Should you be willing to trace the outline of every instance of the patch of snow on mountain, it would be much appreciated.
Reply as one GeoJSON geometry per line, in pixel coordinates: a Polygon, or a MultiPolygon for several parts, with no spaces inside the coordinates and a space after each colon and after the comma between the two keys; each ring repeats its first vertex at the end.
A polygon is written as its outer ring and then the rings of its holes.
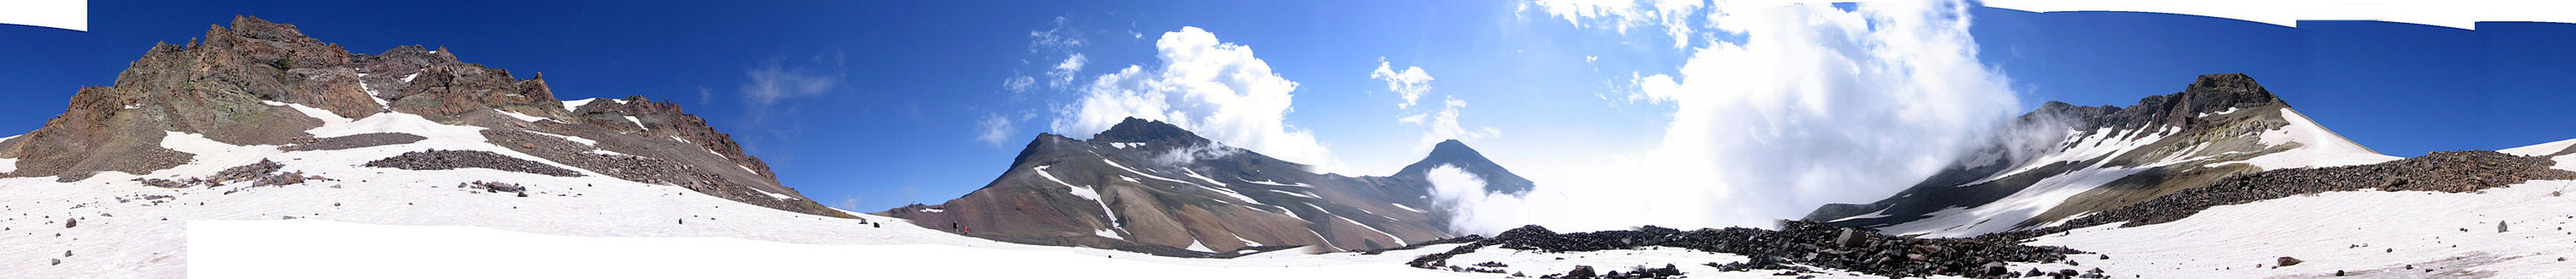
{"type": "Polygon", "coordinates": [[[412,73],[414,74],[409,74],[402,78],[401,80],[404,82],[408,83],[413,81],[416,77],[420,75],[420,73],[412,73]]]}
{"type": "Polygon", "coordinates": [[[1119,239],[1123,240],[1124,238],[1120,236],[1114,231],[1107,229],[1099,229],[1095,231],[1095,235],[1107,238],[1115,239],[1119,239]]]}
{"type": "Polygon", "coordinates": [[[547,136],[559,138],[587,145],[597,145],[597,141],[579,137],[554,134],[529,130],[524,132],[547,136]]]}
{"type": "Polygon", "coordinates": [[[370,74],[363,73],[359,73],[358,76],[360,80],[359,84],[363,92],[370,96],[372,101],[378,104],[380,108],[390,108],[389,101],[380,96],[378,91],[371,88],[372,87],[363,80],[370,74]]]}
{"type": "Polygon", "coordinates": [[[1267,191],[1299,197],[1311,199],[1320,199],[1320,198],[1311,194],[1304,193],[1300,193],[1278,190],[1273,189],[1267,191]]]}
{"type": "Polygon", "coordinates": [[[1148,143],[1138,142],[1131,143],[1129,142],[1114,142],[1110,144],[1114,147],[1123,149],[1128,148],[1141,147],[1146,145],[1148,143]]]}
{"type": "Polygon", "coordinates": [[[1343,222],[1360,227],[1379,234],[1387,239],[1390,239],[1397,243],[1381,243],[1381,245],[1392,244],[1387,246],[1401,246],[1404,241],[1403,239],[1382,231],[1373,227],[1339,215],[1329,215],[1332,217],[1343,222]]]}
{"type": "Polygon", "coordinates": [[[1107,206],[1095,188],[1071,184],[1061,180],[1045,170],[1052,165],[1038,166],[1032,168],[1042,177],[1067,187],[1070,194],[1093,201],[1101,208],[1110,221],[1112,226],[1117,226],[1117,215],[1114,210],[1107,206]]]}
{"type": "MultiPolygon", "coordinates": [[[[1667,264],[1672,265],[1691,278],[1711,277],[1720,278],[1774,278],[1782,276],[1769,276],[1780,270],[1757,270],[1740,273],[1724,273],[1706,263],[1724,263],[1749,261],[1750,257],[1733,254],[1697,251],[1688,249],[1657,246],[1650,246],[1635,250],[1612,250],[1554,253],[1532,250],[1519,250],[1503,248],[1499,246],[1489,246],[1467,253],[1454,256],[1447,261],[1462,266],[1472,263],[1495,262],[1505,264],[1504,273],[1522,273],[1534,276],[1565,273],[1579,265],[1592,267],[1598,272],[1619,271],[1625,273],[1633,267],[1646,266],[1660,268],[1667,264]]],[[[1838,273],[1817,273],[1808,275],[1824,278],[1868,278],[1838,273]]],[[[1451,249],[1443,247],[1435,250],[1444,251],[1451,249]]],[[[1455,245],[1442,245],[1450,248],[1455,245]]]]}
{"type": "Polygon", "coordinates": [[[305,115],[323,121],[325,126],[336,124],[344,124],[353,121],[348,118],[329,111],[298,104],[287,103],[263,100],[262,103],[273,106],[285,106],[305,115]]]}
{"type": "Polygon", "coordinates": [[[1423,210],[1417,209],[1398,203],[1390,203],[1390,205],[1406,210],[1421,213],[1429,213],[1423,210]]]}
{"type": "MultiPolygon", "coordinates": [[[[2570,139],[2552,142],[2520,147],[2498,150],[2498,152],[2509,154],[2527,156],[2541,156],[2553,154],[2567,149],[2572,145],[2576,145],[2576,139],[2570,139]]],[[[5,138],[0,138],[0,140],[5,140],[5,138]]]]}
{"type": "MultiPolygon", "coordinates": [[[[2289,125],[2261,134],[2260,142],[2266,145],[2277,145],[2296,142],[2302,144],[2299,148],[2240,161],[2266,170],[2311,167],[2327,167],[2372,164],[2396,160],[2401,158],[2379,154],[2350,141],[2326,129],[2292,109],[2283,108],[2280,114],[2289,125]]],[[[2211,164],[2222,165],[2226,163],[2211,164]]]]}
{"type": "Polygon", "coordinates": [[[1262,204],[1260,202],[1233,190],[1225,188],[1210,187],[1202,185],[1194,185],[1200,188],[1221,194],[1241,201],[1246,203],[1257,204],[1262,204]]]}
{"type": "Polygon", "coordinates": [[[546,120],[549,118],[538,117],[520,113],[504,110],[495,109],[495,111],[507,116],[521,120],[525,122],[536,122],[546,120]]]}
{"type": "Polygon", "coordinates": [[[645,126],[639,118],[634,116],[625,116],[625,118],[635,125],[641,129],[646,130],[650,130],[649,127],[645,126]]]}
{"type": "Polygon", "coordinates": [[[1284,184],[1268,180],[1252,181],[1254,180],[1241,180],[1248,183],[1267,185],[1276,186],[1299,187],[1312,187],[1310,184],[1302,183],[1284,184]]]}
{"type": "Polygon", "coordinates": [[[1111,160],[1106,159],[1102,159],[1102,161],[1114,167],[1149,178],[1159,180],[1189,184],[1195,184],[1190,182],[1179,180],[1161,177],[1139,171],[1135,169],[1129,168],[1111,160]]]}
{"type": "Polygon", "coordinates": [[[936,208],[922,208],[916,211],[919,212],[938,213],[944,212],[944,209],[936,208]]]}
{"type": "Polygon", "coordinates": [[[1215,251],[1203,245],[1203,243],[1194,239],[1193,238],[1193,243],[1184,249],[1194,251],[1207,252],[1214,253],[1215,251]]]}
{"type": "Polygon", "coordinates": [[[767,191],[759,188],[760,187],[745,187],[750,188],[760,193],[778,200],[798,200],[792,196],[785,195],[767,191]]]}
{"type": "Polygon", "coordinates": [[[577,111],[579,107],[586,105],[591,102],[602,99],[600,98],[588,98],[579,100],[561,101],[567,111],[577,111]]]}
{"type": "Polygon", "coordinates": [[[2561,278],[2576,274],[2576,266],[2558,259],[2576,251],[2576,236],[2566,231],[2576,215],[2576,198],[2551,194],[2576,185],[2576,181],[2544,180],[2468,193],[2355,191],[2331,192],[2213,207],[2174,222],[2125,228],[2116,223],[2073,230],[2065,234],[2040,237],[2028,245],[2063,246],[2112,256],[2107,261],[2080,255],[2082,267],[2053,264],[2036,266],[2042,270],[2099,268],[2180,278],[2252,278],[2325,277],[2341,270],[2352,276],[2383,278],[2452,277],[2510,277],[2561,278]],[[2270,267],[2277,257],[2291,257],[2307,261],[2294,266],[2270,267]],[[2499,221],[2507,228],[2499,233],[2499,221]]]}
{"type": "Polygon", "coordinates": [[[585,153],[605,155],[630,156],[634,155],[625,154],[613,151],[602,149],[593,149],[583,152],[585,153]]]}
{"type": "MultiPolygon", "coordinates": [[[[1185,171],[1185,175],[1194,178],[1204,181],[1217,186],[1225,186],[1228,184],[1220,182],[1208,177],[1203,176],[1188,168],[1181,168],[1185,171]]],[[[6,139],[0,139],[1,141],[6,139]]]]}
{"type": "Polygon", "coordinates": [[[2058,162],[2076,162],[2120,154],[2135,150],[2178,132],[2178,127],[2165,127],[2153,129],[2154,133],[2148,133],[2146,129],[2114,130],[2108,126],[2096,130],[2087,136],[2078,131],[2070,131],[2060,150],[2029,161],[2009,171],[1999,173],[1964,185],[1974,185],[2008,177],[2058,162]]]}
{"type": "Polygon", "coordinates": [[[2240,108],[2234,107],[2230,107],[2226,109],[2218,112],[2210,113],[2212,112],[2205,112],[2195,115],[2195,117],[2206,117],[2214,115],[2224,115],[2233,113],[2239,111],[2240,108]]]}
{"type": "Polygon", "coordinates": [[[2012,230],[2015,226],[2063,203],[2069,198],[2138,172],[2170,163],[2166,162],[2156,165],[2133,167],[2105,167],[2098,163],[2064,174],[2044,178],[2028,187],[1998,200],[1971,208],[1951,208],[1932,213],[1928,218],[1890,226],[1879,229],[1892,235],[1921,234],[1931,237],[1968,237],[1982,234],[2012,230]]]}

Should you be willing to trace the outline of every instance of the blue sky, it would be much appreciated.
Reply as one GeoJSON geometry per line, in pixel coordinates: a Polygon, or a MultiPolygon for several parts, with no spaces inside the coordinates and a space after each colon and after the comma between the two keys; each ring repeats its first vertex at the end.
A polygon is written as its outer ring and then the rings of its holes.
{"type": "MultiPolygon", "coordinates": [[[[1272,77],[1294,83],[1291,102],[1273,125],[1230,136],[1309,135],[1330,170],[1359,174],[1386,174],[1427,152],[1426,134],[1473,136],[1467,143],[1542,184],[1586,182],[1584,165],[1655,155],[1685,102],[1648,97],[1639,80],[1680,71],[1701,46],[1749,39],[1703,26],[1683,38],[1690,48],[1677,48],[1665,25],[1558,14],[1531,3],[1467,1],[1183,1],[1118,3],[887,1],[657,3],[607,2],[363,2],[332,6],[223,1],[174,3],[92,2],[90,32],[0,25],[0,97],[0,134],[32,130],[57,113],[80,86],[103,85],[154,42],[182,43],[240,13],[298,25],[309,35],[367,54],[402,45],[444,46],[466,61],[523,72],[544,72],[560,98],[641,96],[679,103],[743,142],[751,154],[767,159],[785,183],[828,205],[869,212],[910,203],[937,203],[983,186],[1037,133],[1079,129],[1056,123],[1089,113],[1078,105],[1104,87],[1090,85],[1131,65],[1148,74],[1177,71],[1157,45],[1162,39],[1210,35],[1228,52],[1248,49],[1257,63],[1272,77]],[[1371,76],[1382,64],[1397,73],[1416,67],[1434,79],[1411,106],[1386,80],[1371,76]],[[1076,53],[1084,59],[1065,87],[1052,86],[1049,73],[1076,53]],[[1463,130],[1435,133],[1445,110],[1463,130]],[[1035,82],[1014,90],[1010,82],[1023,76],[1035,82]]],[[[2576,53],[2576,25],[2545,23],[2481,23],[2477,31],[2383,22],[2302,22],[2298,28],[2211,17],[2117,12],[2034,13],[1973,7],[1968,15],[1979,63],[2009,79],[2011,114],[2050,99],[2084,105],[2130,105],[2143,96],[2177,92],[2198,73],[2249,72],[2317,122],[2382,153],[2404,157],[2438,150],[2499,149],[2576,137],[2563,120],[2576,118],[2576,53]]],[[[1894,188],[1873,187],[1802,204],[1884,194],[1894,188]]]]}

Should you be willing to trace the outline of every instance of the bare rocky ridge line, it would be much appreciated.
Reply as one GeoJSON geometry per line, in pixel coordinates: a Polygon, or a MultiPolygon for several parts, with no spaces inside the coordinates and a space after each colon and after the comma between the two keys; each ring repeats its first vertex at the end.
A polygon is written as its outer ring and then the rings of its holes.
{"type": "MultiPolygon", "coordinates": [[[[1387,248],[1457,236],[1448,230],[1449,212],[1436,206],[1429,198],[1430,184],[1423,176],[1359,177],[1315,173],[1307,166],[1210,141],[1169,123],[1130,118],[1086,140],[1041,133],[1015,158],[1009,169],[983,188],[938,205],[914,204],[878,213],[914,221],[916,225],[988,239],[1025,244],[1105,248],[1181,257],[1225,257],[1286,247],[1309,246],[1321,251],[1353,251],[1387,248]]],[[[1424,160],[1435,164],[1455,164],[1483,177],[1516,177],[1454,141],[1424,160]]]]}
{"type": "Polygon", "coordinates": [[[2066,255],[2086,252],[2061,247],[2021,245],[2017,242],[1980,239],[1922,238],[1883,235],[1874,230],[1835,227],[1812,221],[1784,221],[1780,230],[1747,228],[1701,229],[1686,231],[1650,226],[1634,230],[1559,233],[1534,225],[1509,230],[1490,238],[1470,236],[1434,242],[1468,243],[1447,251],[1418,257],[1407,264],[1419,268],[1474,272],[1481,270],[1446,261],[1453,256],[1496,248],[1542,253],[1554,253],[1638,249],[1651,246],[1674,247],[1706,252],[1736,254],[1748,257],[1749,261],[1705,264],[1727,271],[1743,271],[1751,269],[1794,270],[1781,276],[1793,275],[1809,267],[1842,270],[1892,277],[1945,276],[1982,277],[2006,276],[2013,273],[2002,268],[2005,262],[2058,262],[2067,260],[2066,255]]]}
{"type": "Polygon", "coordinates": [[[2015,228],[2031,228],[2084,213],[2115,209],[2172,192],[2208,185],[2223,177],[2262,170],[2251,164],[2231,163],[2302,148],[2300,143],[2269,145],[2261,141],[2264,133],[2289,126],[2289,105],[2244,74],[2202,74],[2180,92],[2146,97],[2128,107],[2099,106],[2085,107],[2052,101],[2017,119],[1990,144],[1915,185],[1881,200],[1866,204],[1827,204],[1802,219],[1828,222],[1837,226],[1881,228],[1918,221],[1949,208],[1971,208],[1994,203],[2052,178],[2081,171],[2123,168],[2143,168],[2072,197],[2026,220],[2010,225],[2015,228]],[[2098,147],[2102,142],[2073,140],[2089,138],[2111,141],[2141,140],[2132,148],[2090,158],[2067,158],[2063,161],[2036,162],[2051,155],[2098,147]],[[2064,138],[2051,138],[2036,142],[2016,142],[2015,135],[2064,134],[2064,138]],[[2020,167],[2028,170],[2005,175],[2020,167]]]}
{"type": "MultiPolygon", "coordinates": [[[[683,112],[677,104],[650,101],[640,97],[598,101],[567,109],[538,73],[523,78],[507,70],[463,62],[449,49],[401,46],[375,54],[352,53],[340,46],[306,36],[295,26],[239,15],[228,25],[211,25],[201,38],[182,44],[158,44],[148,49],[108,86],[82,88],[71,99],[66,111],[36,131],[0,142],[0,158],[19,159],[17,169],[0,177],[55,177],[64,183],[82,180],[104,170],[140,174],[171,168],[195,160],[194,155],[161,148],[161,139],[172,132],[201,135],[217,142],[235,145],[277,145],[284,151],[339,150],[416,143],[415,135],[364,135],[319,139],[303,132],[323,125],[321,118],[362,119],[384,113],[406,113],[443,124],[573,135],[600,141],[601,148],[698,169],[698,179],[662,181],[723,198],[806,214],[851,218],[855,216],[825,207],[780,184],[762,160],[748,155],[727,135],[707,126],[705,120],[683,112]],[[333,115],[308,115],[289,105],[307,106],[333,115]],[[520,120],[521,116],[541,118],[535,122],[520,120]]],[[[615,169],[591,169],[595,172],[612,173],[615,169]]]]}
{"type": "Polygon", "coordinates": [[[1978,238],[2001,240],[2023,240],[2074,229],[2117,223],[2124,227],[2158,224],[2182,219],[2212,207],[2248,203],[2300,195],[2340,191],[2431,191],[2453,193],[2472,192],[2523,183],[2533,180],[2561,180],[2576,179],[2576,172],[2551,168],[2556,162],[2548,157],[2519,156],[2483,150],[2443,152],[2378,164],[2321,168],[2304,168],[2267,171],[2228,177],[2212,185],[2184,190],[2125,207],[2076,218],[2055,226],[1986,235],[1978,238]]]}

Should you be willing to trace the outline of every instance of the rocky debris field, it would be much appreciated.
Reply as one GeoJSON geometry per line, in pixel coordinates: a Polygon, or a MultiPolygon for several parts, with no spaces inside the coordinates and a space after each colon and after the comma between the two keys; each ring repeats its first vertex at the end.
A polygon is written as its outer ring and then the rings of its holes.
{"type": "Polygon", "coordinates": [[[362,165],[368,167],[391,168],[411,170],[448,170],[466,168],[481,168],[505,171],[537,174],[562,177],[577,177],[581,175],[573,171],[523,159],[514,158],[487,151],[449,150],[433,150],[409,152],[393,157],[372,161],[362,165]]]}
{"type": "MultiPolygon", "coordinates": [[[[2061,247],[2020,245],[2015,242],[1980,239],[1918,238],[1882,235],[1873,230],[1840,228],[1809,221],[1784,221],[1780,230],[1745,228],[1703,229],[1688,231],[1649,226],[1640,229],[1558,234],[1539,226],[1526,226],[1504,232],[1495,237],[1474,240],[1449,251],[1421,256],[1407,264],[1418,268],[1466,271],[1470,269],[1448,263],[1449,258],[1493,246],[1510,249],[1552,253],[1636,249],[1649,246],[1673,247],[1709,252],[1743,255],[1752,259],[1745,262],[1707,264],[1724,270],[1737,271],[1754,269],[1805,270],[1809,267],[1836,269],[1882,276],[1907,277],[1940,275],[1973,277],[2004,276],[2013,273],[2002,268],[2004,262],[2055,262],[2067,260],[2066,255],[2084,252],[2061,247]]],[[[1555,278],[1584,278],[1567,274],[1555,278]]],[[[1478,239],[1470,236],[1458,239],[1478,239]]]]}
{"type": "Polygon", "coordinates": [[[207,177],[193,177],[175,180],[138,178],[133,180],[150,186],[166,188],[183,188],[200,186],[213,187],[225,186],[226,182],[251,181],[250,187],[288,185],[300,184],[313,181],[332,181],[332,179],[319,176],[309,176],[301,171],[281,172],[284,165],[264,159],[259,162],[247,165],[232,167],[207,177]]]}
{"type": "Polygon", "coordinates": [[[1990,234],[1977,237],[1998,241],[2017,241],[2073,229],[2122,222],[2124,228],[2175,221],[2215,206],[2241,204],[2300,195],[2336,191],[2359,191],[2373,189],[2384,191],[2412,191],[2469,192],[2521,183],[2532,180],[2555,180],[2576,179],[2576,172],[2551,168],[2556,162],[2546,157],[2520,156],[2490,151],[2435,152],[2427,155],[2371,165],[2273,170],[2229,177],[2211,185],[2184,190],[2118,209],[2101,212],[2070,220],[2058,226],[2029,230],[1990,234]]]}
{"type": "Polygon", "coordinates": [[[527,197],[526,188],[516,184],[510,183],[479,181],[461,183],[455,187],[465,189],[481,190],[486,193],[498,193],[505,192],[516,193],[518,197],[527,197]]]}
{"type": "Polygon", "coordinates": [[[421,136],[402,133],[369,133],[337,137],[323,138],[300,138],[291,140],[292,143],[278,147],[281,151],[289,151],[341,150],[390,145],[415,143],[427,138],[421,136]]]}

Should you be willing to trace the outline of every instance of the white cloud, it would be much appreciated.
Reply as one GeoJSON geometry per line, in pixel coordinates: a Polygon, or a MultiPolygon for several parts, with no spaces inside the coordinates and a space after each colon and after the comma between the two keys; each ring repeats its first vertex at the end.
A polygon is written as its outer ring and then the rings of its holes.
{"type": "Polygon", "coordinates": [[[1416,150],[1428,150],[1439,142],[1452,139],[1461,140],[1472,140],[1500,136],[1501,130],[1491,127],[1466,128],[1458,123],[1460,110],[1466,106],[1466,102],[1453,95],[1444,96],[1444,102],[1440,110],[1433,112],[1406,116],[1398,119],[1399,122],[1426,125],[1426,130],[1422,137],[1416,144],[1416,150]]]}
{"type": "Polygon", "coordinates": [[[1069,27],[1071,19],[1060,16],[1053,19],[1054,27],[1047,30],[1033,30],[1028,33],[1031,41],[1030,52],[1070,52],[1089,44],[1079,29],[1069,27]]]}
{"type": "Polygon", "coordinates": [[[1329,172],[1341,168],[1310,132],[1284,124],[1285,115],[1292,111],[1291,102],[1297,83],[1278,75],[1247,46],[1222,42],[1213,34],[1197,27],[1184,27],[1177,31],[1164,33],[1156,42],[1158,64],[1150,69],[1140,65],[1132,65],[1116,72],[1101,75],[1080,89],[1082,96],[1076,102],[1058,108],[1060,116],[1050,124],[1055,132],[1075,137],[1087,137],[1110,127],[1127,117],[1164,121],[1192,131],[1211,139],[1289,161],[1316,165],[1329,172]]]}
{"type": "Polygon", "coordinates": [[[777,60],[748,70],[745,74],[749,81],[738,88],[747,104],[759,107],[766,107],[785,99],[823,95],[836,87],[843,76],[836,74],[827,74],[825,69],[839,67],[840,59],[819,57],[814,60],[819,63],[810,67],[790,68],[777,60]]]}
{"type": "Polygon", "coordinates": [[[1032,77],[1028,76],[1013,76],[1015,77],[1005,79],[1003,82],[1003,86],[1005,89],[1015,93],[1020,93],[1024,92],[1035,84],[1036,80],[1032,77]]]}
{"type": "Polygon", "coordinates": [[[1089,60],[1082,53],[1073,53],[1070,56],[1047,71],[1047,75],[1051,78],[1048,83],[1051,88],[1061,89],[1073,84],[1077,76],[1089,60]]]}
{"type": "Polygon", "coordinates": [[[1402,71],[1396,71],[1391,68],[1391,64],[1386,61],[1384,57],[1379,57],[1381,65],[1371,73],[1371,78],[1386,82],[1389,91],[1399,94],[1403,101],[1397,104],[1399,108],[1406,108],[1414,105],[1423,94],[1431,89],[1429,83],[1434,79],[1418,66],[1409,67],[1402,71]]]}
{"type": "Polygon", "coordinates": [[[1651,25],[1664,27],[1665,34],[1674,40],[1674,49],[1687,48],[1693,40],[1693,15],[1700,15],[1707,3],[1703,0],[1536,0],[1535,4],[1552,16],[1563,19],[1577,27],[1605,27],[1625,35],[1628,29],[1651,25]]]}
{"type": "Polygon", "coordinates": [[[1000,114],[991,114],[977,122],[978,133],[975,140],[998,147],[1005,147],[1012,143],[1014,131],[1018,128],[1014,120],[1000,114]]]}
{"type": "MultiPolygon", "coordinates": [[[[1704,41],[1675,72],[1636,78],[1634,99],[1674,108],[1659,145],[1630,155],[1596,159],[1557,159],[1529,174],[1540,186],[1526,197],[1487,201],[1471,219],[1479,222],[1458,224],[1468,232],[1493,232],[1524,224],[1541,224],[1573,230],[1622,228],[1647,224],[1677,227],[1764,226],[1774,219],[1795,218],[1824,203],[1872,201],[1920,180],[1952,160],[2019,109],[2004,77],[1976,61],[1974,40],[1967,33],[1966,3],[1869,2],[1850,12],[1824,5],[1727,5],[1698,11],[1711,27],[1743,37],[1738,41],[1704,41]]],[[[1543,2],[1550,13],[1578,18],[1628,16],[1581,6],[1565,12],[1543,2]]]]}

